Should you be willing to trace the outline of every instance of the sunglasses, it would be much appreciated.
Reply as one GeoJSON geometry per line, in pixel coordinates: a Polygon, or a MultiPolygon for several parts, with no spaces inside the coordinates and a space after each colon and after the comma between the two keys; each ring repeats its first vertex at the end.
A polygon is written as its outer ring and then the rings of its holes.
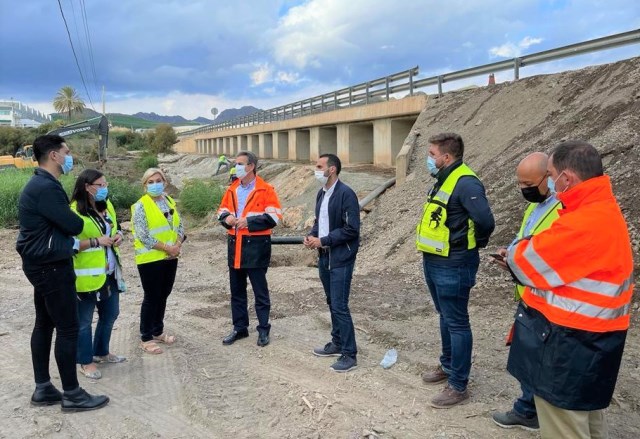
{"type": "Polygon", "coordinates": [[[167,212],[163,212],[164,217],[167,218],[170,216],[168,215],[173,215],[174,213],[174,209],[171,209],[167,212]]]}

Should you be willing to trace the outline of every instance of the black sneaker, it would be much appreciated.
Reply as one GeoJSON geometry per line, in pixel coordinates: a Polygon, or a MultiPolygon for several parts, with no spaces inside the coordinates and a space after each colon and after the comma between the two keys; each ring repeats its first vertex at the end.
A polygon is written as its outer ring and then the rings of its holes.
{"type": "Polygon", "coordinates": [[[539,426],[538,417],[528,418],[519,414],[513,410],[509,410],[511,411],[494,413],[492,416],[493,421],[500,427],[509,429],[512,428],[520,428],[529,431],[539,431],[539,426]]]}
{"type": "Polygon", "coordinates": [[[317,356],[324,357],[330,357],[335,356],[337,357],[341,355],[341,348],[337,347],[333,342],[329,342],[323,347],[315,348],[312,353],[317,356]]]}
{"type": "Polygon", "coordinates": [[[357,361],[355,357],[351,357],[346,355],[342,355],[330,368],[332,370],[336,372],[342,373],[347,372],[353,370],[357,368],[357,361]]]}

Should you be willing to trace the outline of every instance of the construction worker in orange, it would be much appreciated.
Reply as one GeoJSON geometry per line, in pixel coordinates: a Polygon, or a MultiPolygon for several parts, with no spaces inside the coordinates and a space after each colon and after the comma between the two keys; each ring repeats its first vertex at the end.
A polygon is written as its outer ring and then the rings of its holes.
{"type": "Polygon", "coordinates": [[[517,282],[524,286],[522,302],[518,307],[507,370],[534,394],[542,438],[607,438],[607,428],[603,409],[609,406],[616,383],[630,320],[629,312],[633,288],[633,267],[632,252],[627,225],[612,191],[610,179],[604,173],[600,155],[592,145],[582,141],[565,141],[555,148],[548,162],[549,177],[563,206],[556,221],[546,230],[521,240],[507,251],[507,264],[517,282]]]}

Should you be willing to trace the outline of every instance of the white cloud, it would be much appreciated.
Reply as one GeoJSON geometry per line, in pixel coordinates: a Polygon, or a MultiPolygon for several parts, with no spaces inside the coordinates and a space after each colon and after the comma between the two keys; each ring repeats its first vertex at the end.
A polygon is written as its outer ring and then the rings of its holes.
{"type": "Polygon", "coordinates": [[[272,80],[272,70],[268,63],[258,65],[256,70],[253,71],[250,75],[253,85],[255,86],[263,84],[272,80]]]}
{"type": "Polygon", "coordinates": [[[512,42],[508,42],[503,44],[499,46],[493,47],[489,49],[489,53],[492,58],[501,57],[508,58],[512,58],[517,57],[521,55],[523,50],[540,43],[544,40],[541,38],[533,38],[529,36],[525,36],[519,43],[515,44],[512,42]]]}
{"type": "Polygon", "coordinates": [[[277,81],[281,83],[290,84],[297,83],[299,80],[299,74],[294,72],[290,72],[280,71],[277,74],[277,81]]]}

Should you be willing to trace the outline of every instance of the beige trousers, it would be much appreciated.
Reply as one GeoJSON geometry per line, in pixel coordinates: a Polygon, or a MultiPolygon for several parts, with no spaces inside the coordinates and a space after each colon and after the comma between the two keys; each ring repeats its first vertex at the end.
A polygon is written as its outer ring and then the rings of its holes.
{"type": "Polygon", "coordinates": [[[567,410],[556,407],[538,396],[534,396],[535,403],[540,427],[541,439],[607,439],[608,435],[607,426],[603,410],[585,411],[567,410]]]}

